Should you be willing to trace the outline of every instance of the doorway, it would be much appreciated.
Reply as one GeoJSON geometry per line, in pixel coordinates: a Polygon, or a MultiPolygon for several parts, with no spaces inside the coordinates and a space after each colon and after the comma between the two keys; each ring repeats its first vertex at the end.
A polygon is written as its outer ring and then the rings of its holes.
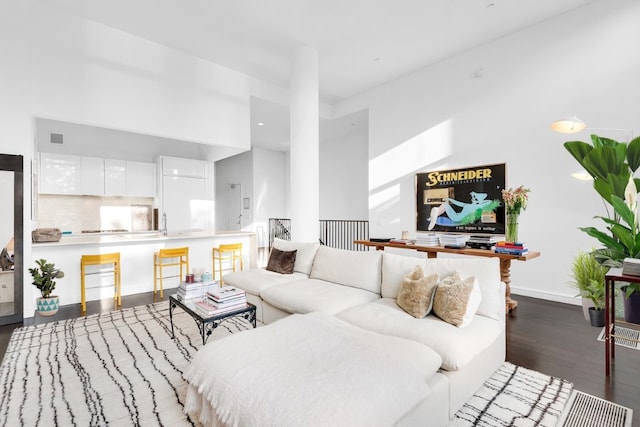
{"type": "Polygon", "coordinates": [[[8,218],[0,224],[0,246],[2,260],[0,264],[0,325],[23,322],[23,268],[24,264],[23,253],[23,156],[0,154],[0,189],[1,208],[5,211],[1,218],[8,218]]]}
{"type": "Polygon", "coordinates": [[[228,184],[227,193],[227,210],[228,214],[227,219],[227,230],[241,230],[243,226],[242,222],[242,199],[241,184],[228,184]]]}

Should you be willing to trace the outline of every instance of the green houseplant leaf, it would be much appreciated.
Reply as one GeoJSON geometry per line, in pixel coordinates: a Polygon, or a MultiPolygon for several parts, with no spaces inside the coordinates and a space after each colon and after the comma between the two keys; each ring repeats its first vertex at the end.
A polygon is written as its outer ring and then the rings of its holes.
{"type": "MultiPolygon", "coordinates": [[[[607,209],[607,217],[601,216],[594,217],[603,221],[607,227],[602,231],[594,227],[580,227],[581,231],[598,240],[604,247],[594,251],[597,260],[610,266],[621,266],[624,258],[640,256],[640,241],[634,204],[633,210],[626,204],[625,195],[631,177],[640,164],[640,138],[635,139],[629,143],[620,142],[596,135],[591,135],[591,144],[580,141],[567,141],[564,145],[567,150],[594,179],[593,185],[595,190],[612,210],[607,209]]],[[[635,178],[631,181],[636,185],[635,193],[637,194],[639,179],[635,178]]]]}

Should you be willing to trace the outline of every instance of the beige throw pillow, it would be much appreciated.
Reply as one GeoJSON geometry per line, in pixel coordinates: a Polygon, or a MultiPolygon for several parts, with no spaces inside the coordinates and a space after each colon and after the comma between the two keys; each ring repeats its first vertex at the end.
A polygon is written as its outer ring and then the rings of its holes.
{"type": "Polygon", "coordinates": [[[438,275],[434,274],[424,278],[423,270],[418,265],[413,271],[404,277],[403,282],[398,293],[397,300],[397,305],[408,313],[416,318],[421,319],[429,314],[433,305],[433,297],[438,281],[438,275]]]}
{"type": "Polygon", "coordinates": [[[446,322],[458,327],[462,326],[464,322],[468,303],[474,287],[475,277],[471,275],[469,278],[462,280],[456,271],[439,282],[434,296],[433,311],[437,316],[446,322]]]}

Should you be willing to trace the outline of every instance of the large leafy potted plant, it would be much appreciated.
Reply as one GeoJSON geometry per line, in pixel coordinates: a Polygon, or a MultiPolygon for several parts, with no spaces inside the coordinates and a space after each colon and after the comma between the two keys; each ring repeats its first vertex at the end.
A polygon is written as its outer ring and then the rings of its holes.
{"type": "MultiPolygon", "coordinates": [[[[591,135],[592,145],[578,140],[566,142],[564,146],[593,179],[593,187],[606,203],[607,216],[595,216],[605,223],[605,230],[600,230],[594,227],[580,227],[580,230],[597,239],[604,247],[592,251],[595,258],[603,265],[609,267],[621,267],[625,258],[640,258],[640,235],[638,225],[638,209],[637,198],[640,179],[633,176],[640,166],[640,137],[633,139],[630,143],[619,142],[612,139],[591,135]]],[[[630,299],[637,300],[640,304],[640,284],[631,284],[625,288],[625,320],[630,321],[640,316],[634,314],[634,310],[640,313],[640,305],[636,307],[630,304],[630,299]]]]}
{"type": "Polygon", "coordinates": [[[56,284],[55,279],[64,277],[64,273],[60,270],[55,268],[55,264],[47,262],[45,259],[36,260],[37,267],[28,269],[33,279],[33,285],[37,287],[41,293],[41,297],[37,297],[37,311],[44,316],[51,316],[57,313],[59,305],[59,297],[51,294],[55,288],[56,284]]]}
{"type": "Polygon", "coordinates": [[[583,299],[583,308],[588,314],[588,320],[590,320],[591,326],[598,327],[604,326],[605,321],[604,314],[605,292],[605,275],[609,268],[598,262],[592,253],[580,251],[574,258],[571,270],[572,281],[569,283],[576,288],[583,299]],[[589,301],[591,305],[589,308],[585,302],[589,301]]]}

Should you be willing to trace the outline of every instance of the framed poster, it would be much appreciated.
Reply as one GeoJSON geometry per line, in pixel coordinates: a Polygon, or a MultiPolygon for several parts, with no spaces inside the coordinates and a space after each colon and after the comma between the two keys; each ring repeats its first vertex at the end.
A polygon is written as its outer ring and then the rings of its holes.
{"type": "Polygon", "coordinates": [[[505,210],[502,201],[502,190],[506,188],[506,164],[497,164],[421,173],[416,174],[416,231],[454,232],[459,233],[482,234],[504,234],[505,226],[505,210]]]}

